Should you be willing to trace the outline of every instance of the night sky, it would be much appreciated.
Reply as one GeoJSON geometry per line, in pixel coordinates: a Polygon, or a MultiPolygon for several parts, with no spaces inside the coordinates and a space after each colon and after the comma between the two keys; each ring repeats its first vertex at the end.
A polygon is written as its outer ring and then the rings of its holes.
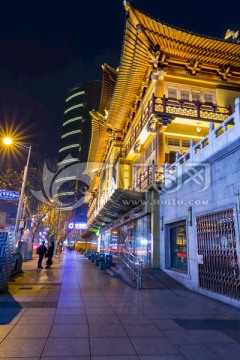
{"type": "MultiPolygon", "coordinates": [[[[64,103],[67,88],[91,80],[102,78],[101,64],[106,63],[115,68],[119,65],[125,23],[125,11],[122,0],[91,1],[69,0],[65,2],[53,0],[13,0],[1,4],[0,19],[0,124],[3,129],[17,129],[21,135],[20,141],[33,146],[33,153],[36,157],[40,154],[52,158],[56,157],[61,124],[63,119],[64,103]]],[[[176,1],[136,0],[132,2],[134,6],[155,18],[170,25],[197,33],[219,38],[223,38],[227,29],[236,30],[240,29],[240,1],[232,1],[221,6],[218,1],[176,1]]]]}

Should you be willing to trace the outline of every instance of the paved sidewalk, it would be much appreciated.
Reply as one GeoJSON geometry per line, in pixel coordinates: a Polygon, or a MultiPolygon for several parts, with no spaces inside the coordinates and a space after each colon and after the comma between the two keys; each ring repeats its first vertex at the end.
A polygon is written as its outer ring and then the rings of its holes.
{"type": "Polygon", "coordinates": [[[53,269],[36,269],[37,259],[24,263],[23,267],[24,273],[10,282],[8,293],[0,294],[0,359],[49,360],[154,360],[221,360],[240,360],[240,310],[179,287],[171,289],[167,288],[135,290],[120,278],[112,277],[105,271],[101,271],[85,257],[75,252],[68,252],[53,257],[53,269]]]}

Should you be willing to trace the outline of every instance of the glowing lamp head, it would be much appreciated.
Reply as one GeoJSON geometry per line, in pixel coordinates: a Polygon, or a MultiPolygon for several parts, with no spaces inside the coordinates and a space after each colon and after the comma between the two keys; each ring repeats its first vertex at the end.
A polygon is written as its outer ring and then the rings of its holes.
{"type": "Polygon", "coordinates": [[[197,126],[196,129],[198,133],[201,132],[201,127],[199,122],[197,122],[197,126]]]}
{"type": "Polygon", "coordinates": [[[7,137],[3,139],[4,144],[7,145],[11,145],[12,143],[12,139],[8,137],[7,137]]]}

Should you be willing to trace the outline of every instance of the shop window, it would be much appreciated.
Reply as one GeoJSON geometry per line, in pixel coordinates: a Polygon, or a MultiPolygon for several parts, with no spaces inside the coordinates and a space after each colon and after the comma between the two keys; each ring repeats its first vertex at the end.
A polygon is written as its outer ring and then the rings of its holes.
{"type": "Polygon", "coordinates": [[[186,228],[186,222],[184,221],[185,222],[180,222],[176,223],[172,226],[169,226],[170,249],[170,268],[181,271],[187,273],[188,271],[188,262],[187,249],[186,228]]]}

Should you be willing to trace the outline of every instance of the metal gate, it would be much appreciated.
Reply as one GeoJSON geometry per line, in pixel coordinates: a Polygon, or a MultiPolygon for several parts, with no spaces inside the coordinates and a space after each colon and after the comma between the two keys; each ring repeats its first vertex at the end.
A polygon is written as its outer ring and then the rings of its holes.
{"type": "Polygon", "coordinates": [[[233,209],[229,209],[222,211],[208,214],[196,217],[197,242],[198,248],[198,254],[202,256],[202,261],[200,261],[198,266],[199,274],[199,286],[204,289],[235,299],[240,299],[240,277],[237,250],[234,215],[233,209]]]}

